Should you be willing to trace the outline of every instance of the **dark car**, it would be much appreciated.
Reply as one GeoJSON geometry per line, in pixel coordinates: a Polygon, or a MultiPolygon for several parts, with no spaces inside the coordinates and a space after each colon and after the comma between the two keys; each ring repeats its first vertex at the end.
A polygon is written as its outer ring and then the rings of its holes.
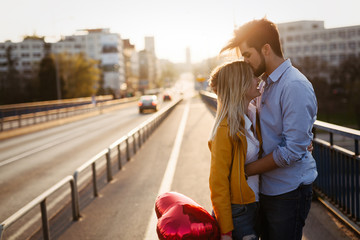
{"type": "Polygon", "coordinates": [[[168,93],[164,93],[163,97],[163,101],[171,101],[171,95],[168,93]]]}
{"type": "Polygon", "coordinates": [[[143,95],[145,96],[141,96],[139,101],[138,103],[139,109],[139,113],[143,113],[144,110],[152,110],[157,111],[158,109],[158,99],[156,95],[143,95]]]}

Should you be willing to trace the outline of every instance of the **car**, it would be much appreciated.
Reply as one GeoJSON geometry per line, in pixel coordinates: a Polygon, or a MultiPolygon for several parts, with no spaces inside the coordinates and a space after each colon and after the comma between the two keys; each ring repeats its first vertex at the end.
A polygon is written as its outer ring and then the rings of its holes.
{"type": "Polygon", "coordinates": [[[164,93],[163,97],[163,101],[171,101],[171,95],[168,93],[164,93]]]}
{"type": "Polygon", "coordinates": [[[158,109],[158,99],[156,95],[145,95],[141,96],[138,103],[139,109],[139,113],[143,113],[144,110],[152,110],[157,111],[158,109]]]}

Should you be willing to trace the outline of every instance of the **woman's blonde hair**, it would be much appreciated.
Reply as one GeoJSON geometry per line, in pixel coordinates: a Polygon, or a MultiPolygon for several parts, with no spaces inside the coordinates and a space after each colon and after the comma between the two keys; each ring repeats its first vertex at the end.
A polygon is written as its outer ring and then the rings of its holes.
{"type": "Polygon", "coordinates": [[[239,132],[243,135],[244,127],[242,124],[243,119],[248,107],[246,104],[245,96],[247,91],[251,86],[251,82],[254,76],[251,67],[243,61],[234,61],[232,62],[226,63],[215,68],[212,72],[209,79],[209,85],[217,96],[217,111],[215,121],[210,139],[213,139],[222,120],[227,116],[227,120],[229,127],[229,135],[236,140],[236,133],[239,132]]]}

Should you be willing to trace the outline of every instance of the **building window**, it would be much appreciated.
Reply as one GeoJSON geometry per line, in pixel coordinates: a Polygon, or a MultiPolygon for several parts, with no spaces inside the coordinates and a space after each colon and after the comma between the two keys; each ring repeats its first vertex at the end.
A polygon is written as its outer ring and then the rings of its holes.
{"type": "Polygon", "coordinates": [[[312,51],[318,51],[318,45],[313,45],[312,47],[312,51]]]}
{"type": "Polygon", "coordinates": [[[342,30],[338,32],[338,36],[342,38],[345,38],[346,36],[345,31],[342,30]]]}
{"type": "Polygon", "coordinates": [[[304,35],[304,40],[306,41],[310,41],[311,40],[311,36],[309,34],[305,34],[307,35],[304,35]]]}
{"type": "Polygon", "coordinates": [[[331,61],[333,62],[337,60],[337,56],[335,55],[330,55],[330,61],[331,61]]]}
{"type": "Polygon", "coordinates": [[[326,44],[322,44],[320,47],[321,51],[325,51],[327,49],[327,45],[326,44]]]}
{"type": "Polygon", "coordinates": [[[321,58],[322,61],[327,61],[328,60],[326,55],[322,55],[321,58]]]}
{"type": "Polygon", "coordinates": [[[22,52],[21,57],[25,57],[24,58],[30,57],[30,54],[28,53],[23,53],[22,52]]]}
{"type": "Polygon", "coordinates": [[[31,56],[36,57],[41,57],[41,53],[33,53],[33,55],[31,56]]]}
{"type": "Polygon", "coordinates": [[[295,41],[298,42],[302,41],[301,40],[301,39],[300,35],[296,35],[295,37],[295,41]]]}
{"type": "Polygon", "coordinates": [[[335,43],[331,43],[333,44],[330,44],[330,50],[336,50],[337,48],[336,44],[335,43]]]}
{"type": "Polygon", "coordinates": [[[350,38],[355,37],[355,33],[356,33],[354,29],[352,29],[348,31],[348,37],[350,38]]]}
{"type": "Polygon", "coordinates": [[[288,42],[292,42],[293,40],[293,36],[288,36],[287,39],[288,42]]]}
{"type": "Polygon", "coordinates": [[[328,34],[324,32],[320,34],[320,38],[323,40],[327,40],[328,38],[328,34]]]}
{"type": "Polygon", "coordinates": [[[25,62],[22,62],[22,66],[30,66],[30,62],[27,61],[23,61],[25,62]]]}
{"type": "Polygon", "coordinates": [[[339,43],[339,49],[341,50],[345,50],[346,48],[346,47],[345,43],[339,43]]]}
{"type": "Polygon", "coordinates": [[[29,49],[29,45],[21,45],[21,49],[29,49]]]}
{"type": "Polygon", "coordinates": [[[339,57],[339,61],[342,62],[345,60],[346,56],[345,54],[340,54],[339,57]]]}
{"type": "Polygon", "coordinates": [[[335,32],[330,32],[329,37],[331,39],[333,39],[337,37],[337,33],[335,32]]]}
{"type": "Polygon", "coordinates": [[[356,48],[356,43],[354,42],[349,42],[348,45],[349,48],[353,50],[357,49],[356,48]]]}

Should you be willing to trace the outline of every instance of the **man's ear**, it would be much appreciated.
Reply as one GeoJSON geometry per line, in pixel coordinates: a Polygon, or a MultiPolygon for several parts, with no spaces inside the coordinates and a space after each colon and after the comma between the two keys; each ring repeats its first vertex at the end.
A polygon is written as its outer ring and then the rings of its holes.
{"type": "Polygon", "coordinates": [[[270,45],[269,44],[265,44],[262,48],[261,50],[263,55],[266,56],[267,56],[271,53],[271,49],[272,50],[270,45]]]}

